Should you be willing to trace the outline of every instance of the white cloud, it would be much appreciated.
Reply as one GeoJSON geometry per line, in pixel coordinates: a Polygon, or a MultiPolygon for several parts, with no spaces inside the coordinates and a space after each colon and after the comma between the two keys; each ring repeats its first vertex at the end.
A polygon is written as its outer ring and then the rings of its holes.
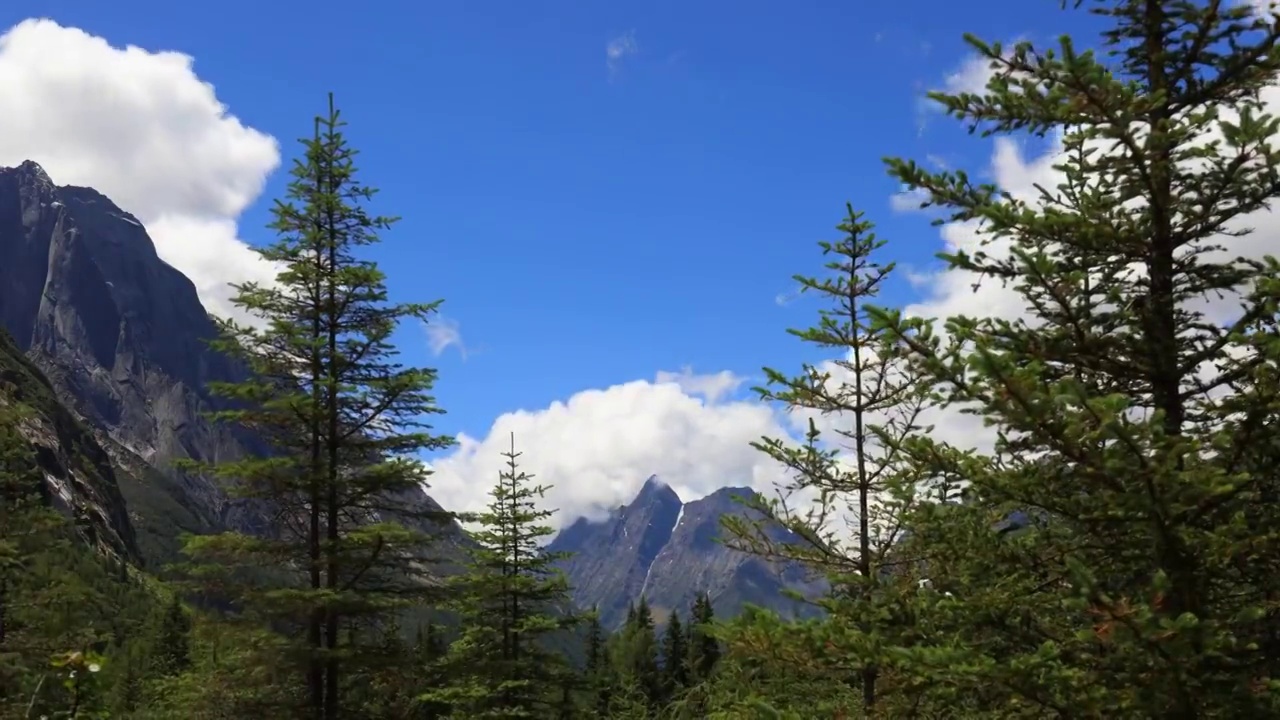
{"type": "Polygon", "coordinates": [[[636,54],[639,49],[635,39],[635,30],[630,30],[610,40],[606,45],[606,61],[611,77],[615,76],[625,58],[636,54]]]}
{"type": "Polygon", "coordinates": [[[967,59],[955,70],[947,75],[944,81],[942,90],[952,94],[967,93],[982,94],[995,71],[991,68],[991,60],[985,57],[974,55],[967,59]]]}
{"type": "MultiPolygon", "coordinates": [[[[762,435],[779,436],[786,433],[769,407],[755,402],[707,402],[682,390],[677,381],[658,382],[634,381],[600,390],[587,390],[540,410],[511,412],[498,417],[483,440],[462,435],[457,450],[434,463],[428,492],[444,506],[456,511],[477,510],[487,502],[487,493],[497,477],[512,432],[525,470],[535,475],[538,482],[554,485],[548,496],[547,506],[560,509],[552,524],[562,526],[581,516],[600,518],[611,508],[632,501],[648,475],[659,474],[686,502],[728,485],[747,485],[769,492],[780,477],[778,468],[765,456],[748,446],[762,435]]],[[[726,380],[700,382],[702,392],[714,392],[726,380]]]]}
{"type": "Polygon", "coordinates": [[[467,348],[463,340],[459,323],[440,314],[437,314],[422,323],[426,334],[429,348],[433,355],[439,356],[449,347],[456,347],[463,358],[467,358],[467,348]]]}
{"type": "Polygon", "coordinates": [[[673,383],[686,394],[703,397],[707,402],[713,404],[723,397],[734,393],[747,379],[726,370],[711,374],[698,375],[693,373],[691,368],[686,366],[678,373],[659,371],[654,382],[658,384],[673,383]]]}
{"type": "Polygon", "coordinates": [[[920,189],[906,189],[890,196],[890,206],[893,211],[900,213],[917,212],[921,210],[921,204],[928,199],[928,194],[920,189]]]}
{"type": "Polygon", "coordinates": [[[237,237],[236,219],[262,192],[266,176],[280,164],[279,148],[274,138],[246,126],[219,102],[212,86],[195,75],[192,58],[177,52],[113,47],[106,40],[49,20],[26,20],[0,35],[0,97],[4,97],[4,111],[0,115],[0,165],[12,166],[29,159],[40,163],[56,183],[94,187],[145,223],[161,257],[192,279],[209,311],[230,313],[228,280],[273,280],[275,272],[237,237]]]}

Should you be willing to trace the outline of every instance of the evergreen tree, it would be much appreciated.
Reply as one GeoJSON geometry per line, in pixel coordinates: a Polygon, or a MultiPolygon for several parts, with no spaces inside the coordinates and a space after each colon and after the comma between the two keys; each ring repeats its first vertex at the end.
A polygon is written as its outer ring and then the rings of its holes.
{"type": "MultiPolygon", "coordinates": [[[[819,243],[824,255],[832,256],[826,277],[794,276],[803,291],[816,294],[828,303],[815,327],[789,332],[826,352],[838,352],[840,358],[820,365],[806,365],[795,378],[766,367],[769,387],[758,389],[762,397],[810,418],[806,444],[798,446],[779,438],[767,438],[753,445],[790,471],[793,479],[773,502],[760,498],[749,504],[763,519],[725,516],[731,546],[771,558],[801,563],[828,576],[832,590],[821,603],[830,622],[807,626],[781,639],[813,644],[815,633],[831,649],[829,675],[861,687],[865,713],[875,712],[880,660],[877,652],[901,626],[894,619],[905,583],[900,580],[900,542],[905,514],[915,505],[918,478],[896,449],[904,439],[922,430],[918,421],[925,406],[924,386],[896,352],[894,335],[871,320],[872,304],[894,267],[876,262],[875,255],[885,243],[875,237],[872,224],[847,205],[848,216],[838,228],[843,234],[841,241],[819,243]],[[813,418],[820,416],[836,425],[831,437],[824,437],[813,418]],[[776,543],[778,524],[790,530],[799,542],[776,543]],[[806,506],[793,507],[796,497],[807,500],[806,506]]],[[[758,615],[760,622],[779,622],[776,618],[758,615]]]]}
{"type": "Polygon", "coordinates": [[[665,702],[669,702],[679,694],[688,684],[688,662],[687,637],[678,611],[673,610],[663,634],[661,649],[662,658],[663,696],[665,702]]]}
{"type": "Polygon", "coordinates": [[[615,676],[610,657],[609,643],[599,620],[598,607],[594,607],[586,619],[588,624],[584,646],[584,685],[588,691],[588,705],[593,708],[596,714],[603,717],[607,714],[611,697],[614,690],[615,676]]]}
{"type": "Polygon", "coordinates": [[[1023,317],[952,317],[941,334],[925,322],[886,312],[881,316],[945,400],[974,409],[998,433],[993,450],[978,454],[921,434],[902,446],[922,476],[966,482],[964,503],[921,507],[911,522],[913,541],[925,550],[933,587],[913,608],[923,641],[896,654],[927,697],[965,715],[1194,718],[1276,716],[1280,711],[1280,655],[1275,654],[1280,592],[1280,508],[1275,504],[1277,456],[1280,262],[1237,258],[1231,244],[1247,227],[1246,214],[1263,210],[1280,190],[1277,120],[1264,114],[1258,93],[1280,75],[1280,19],[1252,14],[1246,4],[1163,0],[1111,0],[1091,5],[1106,24],[1100,52],[1081,52],[1065,37],[1055,51],[971,43],[990,62],[994,76],[983,93],[934,94],[950,113],[986,134],[1061,132],[1060,180],[1022,198],[954,172],[932,173],[910,162],[891,162],[893,175],[958,221],[973,221],[985,244],[980,252],[944,255],[952,269],[1003,282],[1023,300],[1023,317]]]}
{"type": "Polygon", "coordinates": [[[179,598],[175,595],[165,609],[157,628],[152,655],[154,671],[164,675],[173,675],[182,673],[191,666],[190,643],[191,621],[179,598]]]}
{"type": "Polygon", "coordinates": [[[598,608],[593,607],[592,612],[586,616],[587,630],[585,642],[585,669],[588,675],[600,669],[603,664],[607,661],[604,632],[599,620],[598,608]]]}
{"type": "Polygon", "coordinates": [[[700,683],[710,678],[721,656],[720,643],[712,631],[715,620],[713,608],[709,596],[704,593],[697,596],[692,607],[687,646],[689,655],[688,668],[691,683],[700,683]]]}
{"type": "Polygon", "coordinates": [[[563,556],[545,550],[541,541],[554,531],[543,523],[555,512],[537,506],[548,487],[532,484],[532,476],[520,471],[513,436],[511,449],[503,455],[507,463],[491,493],[489,510],[463,518],[481,527],[474,535],[477,544],[467,573],[452,580],[449,606],[461,617],[462,631],[443,659],[446,685],[426,694],[423,699],[448,703],[455,715],[471,718],[510,718],[554,716],[561,688],[574,674],[564,659],[547,647],[549,639],[575,625],[580,619],[572,613],[567,580],[554,565],[563,556]]]}
{"type": "Polygon", "coordinates": [[[663,684],[659,661],[659,650],[652,613],[646,599],[642,596],[629,613],[629,618],[619,634],[614,651],[613,663],[618,672],[620,682],[630,687],[645,697],[650,707],[655,708],[661,704],[663,684]]]}
{"type": "Polygon", "coordinates": [[[225,320],[218,349],[241,359],[252,373],[245,382],[211,387],[228,401],[214,419],[250,429],[272,445],[270,452],[216,465],[216,474],[232,481],[237,496],[264,501],[275,510],[278,526],[268,538],[228,534],[190,538],[186,544],[189,576],[209,591],[222,590],[247,617],[259,617],[302,642],[281,659],[299,658],[306,678],[308,716],[333,720],[343,714],[340,674],[364,663],[364,651],[348,646],[341,627],[350,619],[383,617],[427,592],[420,573],[432,539],[425,529],[442,519],[411,502],[427,475],[421,463],[407,458],[420,451],[443,448],[452,441],[430,433],[424,419],[440,411],[430,393],[436,371],[399,365],[389,338],[403,319],[426,320],[439,304],[388,304],[383,272],[356,255],[395,219],[370,215],[363,207],[375,191],[357,180],[353,149],[347,143],[331,96],[328,114],[316,119],[315,132],[293,169],[287,197],[273,207],[278,240],[258,253],[281,268],[274,284],[236,284],[235,305],[260,322],[252,327],[225,320]]]}

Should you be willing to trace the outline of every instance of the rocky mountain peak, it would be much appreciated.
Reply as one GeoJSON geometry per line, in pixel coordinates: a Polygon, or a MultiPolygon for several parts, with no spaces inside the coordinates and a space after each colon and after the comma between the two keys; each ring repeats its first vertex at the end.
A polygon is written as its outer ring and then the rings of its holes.
{"type": "Polygon", "coordinates": [[[629,604],[646,596],[659,624],[674,610],[685,612],[699,593],[709,593],[718,612],[734,613],[746,602],[802,613],[804,609],[782,595],[782,587],[807,588],[807,580],[798,568],[784,568],[723,546],[720,521],[725,514],[746,512],[734,497],[751,497],[753,491],[744,487],[725,487],[697,500],[683,504],[674,490],[655,476],[649,478],[631,503],[624,505],[603,521],[594,523],[582,518],[567,526],[548,547],[555,552],[572,553],[561,563],[574,589],[575,600],[581,607],[597,607],[605,627],[615,627],[623,621],[629,604]]]}
{"type": "MultiPolygon", "coordinates": [[[[131,544],[120,518],[132,519],[143,559],[162,562],[172,560],[181,534],[233,530],[255,534],[271,533],[270,514],[259,502],[232,499],[218,481],[180,469],[182,461],[226,462],[246,453],[268,451],[254,435],[208,422],[207,413],[225,407],[225,401],[209,392],[210,383],[239,381],[244,369],[209,347],[218,329],[200,301],[193,282],[159,257],[152,239],[137,218],[93,188],[56,185],[36,162],[27,161],[14,168],[0,168],[0,326],[12,336],[14,349],[45,376],[56,400],[89,429],[117,472],[119,492],[114,494],[106,480],[88,482],[79,497],[98,498],[112,507],[99,508],[125,546],[131,544]],[[95,494],[93,484],[104,486],[95,494]]],[[[428,511],[440,509],[420,489],[409,499],[428,511]]],[[[448,542],[458,545],[466,540],[460,529],[450,526],[448,542]]]]}

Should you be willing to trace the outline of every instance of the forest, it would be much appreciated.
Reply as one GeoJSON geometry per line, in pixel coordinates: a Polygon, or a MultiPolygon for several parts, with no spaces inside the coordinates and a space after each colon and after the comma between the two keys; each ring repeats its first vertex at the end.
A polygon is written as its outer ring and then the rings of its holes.
{"type": "Polygon", "coordinates": [[[220,478],[238,501],[271,509],[269,532],[186,534],[169,564],[143,567],[91,537],[85,519],[58,512],[29,440],[32,413],[51,401],[34,368],[0,354],[0,718],[224,719],[741,718],[1280,718],[1280,302],[1280,261],[1232,249],[1280,191],[1279,119],[1266,114],[1261,94],[1280,77],[1280,17],[1213,0],[1092,0],[1066,10],[1092,13],[1107,26],[1087,51],[1065,36],[1050,48],[968,41],[993,69],[985,93],[932,93],[931,99],[976,135],[1053,137],[1062,148],[1055,184],[1024,198],[958,170],[935,171],[909,159],[887,158],[886,169],[941,223],[961,223],[981,234],[984,250],[941,254],[943,264],[1017,291],[1023,314],[919,318],[876,300],[894,269],[870,220],[851,203],[812,271],[794,278],[824,305],[811,327],[785,331],[834,361],[787,370],[767,369],[759,400],[811,419],[804,438],[761,438],[754,446],[785,468],[789,479],[774,498],[743,500],[750,513],[723,516],[721,541],[744,552],[801,563],[828,582],[815,617],[793,620],[759,607],[718,619],[707,596],[660,618],[637,596],[621,628],[603,627],[590,608],[578,608],[547,544],[553,532],[543,484],[521,469],[520,437],[513,437],[487,511],[461,515],[408,502],[409,491],[432,482],[421,457],[455,442],[434,430],[436,370],[401,365],[391,336],[403,321],[430,320],[439,303],[393,304],[368,249],[396,219],[372,213],[376,192],[360,178],[333,97],[308,130],[274,213],[275,243],[257,250],[282,269],[274,284],[235,285],[237,307],[255,322],[219,321],[218,350],[248,368],[245,381],[211,388],[225,403],[208,419],[259,437],[264,452],[186,468],[220,478]],[[963,447],[932,431],[939,412],[972,414],[991,432],[989,447],[963,447]],[[441,529],[461,522],[467,546],[443,543],[441,529]]]}

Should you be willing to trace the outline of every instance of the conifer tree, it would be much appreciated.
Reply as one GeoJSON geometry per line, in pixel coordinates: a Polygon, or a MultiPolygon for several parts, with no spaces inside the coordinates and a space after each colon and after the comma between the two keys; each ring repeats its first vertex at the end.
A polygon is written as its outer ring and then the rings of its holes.
{"type": "Polygon", "coordinates": [[[443,519],[412,504],[428,473],[412,455],[447,446],[451,440],[430,433],[429,416],[441,412],[429,392],[436,378],[435,370],[401,366],[390,337],[402,320],[428,320],[438,304],[395,304],[388,302],[384,275],[373,262],[358,257],[395,219],[368,214],[364,205],[376,192],[356,179],[355,154],[344,136],[344,124],[330,96],[328,114],[316,118],[314,135],[303,141],[304,154],[295,162],[287,196],[273,207],[278,241],[257,251],[281,270],[272,284],[235,284],[237,308],[259,321],[251,326],[224,320],[218,349],[239,358],[251,373],[244,382],[216,384],[211,388],[227,401],[213,419],[248,429],[270,445],[270,453],[232,460],[213,467],[239,497],[264,502],[279,524],[262,538],[233,534],[189,538],[186,544],[190,579],[212,593],[216,589],[237,605],[245,618],[261,618],[302,643],[281,660],[299,660],[306,679],[308,716],[333,720],[342,715],[341,674],[362,664],[361,650],[349,647],[341,628],[350,620],[389,615],[427,591],[420,572],[429,555],[431,529],[443,519]]]}
{"type": "Polygon", "coordinates": [[[673,610],[664,631],[661,647],[662,663],[663,691],[664,702],[669,702],[681,692],[688,684],[688,660],[687,637],[678,611],[673,610]]]}
{"type": "MultiPolygon", "coordinates": [[[[794,276],[803,293],[818,294],[825,303],[816,326],[789,333],[839,358],[820,365],[805,365],[798,377],[765,368],[768,386],[758,390],[762,398],[810,419],[806,442],[798,446],[786,439],[766,438],[753,445],[786,468],[793,476],[776,501],[758,498],[750,505],[765,518],[754,522],[738,515],[724,518],[731,545],[756,554],[801,563],[826,575],[833,591],[820,602],[832,622],[806,627],[839,652],[832,652],[830,673],[861,685],[865,713],[874,712],[879,671],[877,650],[885,641],[900,583],[889,572],[901,559],[890,556],[898,548],[905,515],[915,502],[917,480],[896,448],[907,437],[919,431],[925,396],[922,385],[894,350],[894,336],[871,320],[872,305],[895,266],[878,262],[875,256],[884,244],[873,232],[873,225],[847,205],[847,217],[837,229],[844,235],[840,241],[819,243],[824,255],[831,256],[826,277],[794,276]],[[799,542],[776,543],[777,523],[791,531],[799,542]],[[820,432],[814,418],[820,416],[836,426],[826,437],[820,432]]],[[[804,641],[798,628],[789,640],[804,641]]]]}
{"type": "Polygon", "coordinates": [[[531,483],[534,477],[520,470],[513,436],[510,450],[503,454],[507,464],[493,489],[487,511],[463,517],[481,527],[474,535],[477,544],[467,572],[451,581],[449,607],[461,617],[461,634],[442,659],[445,685],[425,694],[423,700],[447,703],[455,715],[470,718],[513,718],[554,716],[562,687],[575,675],[564,659],[548,647],[548,639],[574,626],[581,619],[569,611],[571,604],[567,580],[554,565],[563,555],[546,550],[541,541],[554,531],[544,523],[555,511],[537,507],[548,487],[531,483]]]}
{"type": "Polygon", "coordinates": [[[998,432],[994,449],[977,454],[922,435],[903,445],[922,475],[967,483],[963,504],[923,507],[912,521],[913,539],[927,550],[930,577],[937,591],[913,608],[925,640],[898,653],[927,697],[969,714],[1190,718],[1276,716],[1280,711],[1280,656],[1274,653],[1280,593],[1280,511],[1275,504],[1277,453],[1280,266],[1274,258],[1242,259],[1237,239],[1280,190],[1280,154],[1273,141],[1280,123],[1265,113],[1258,93],[1280,75],[1280,22],[1240,4],[1201,1],[1107,0],[1089,8],[1106,23],[1099,52],[1083,52],[1067,37],[1054,50],[969,43],[990,62],[994,76],[983,93],[933,94],[949,113],[985,134],[1061,133],[1060,180],[1024,198],[957,172],[931,172],[911,162],[891,161],[893,175],[957,221],[972,221],[983,239],[982,250],[944,255],[949,266],[1013,288],[1025,308],[1022,317],[952,317],[942,331],[892,312],[881,316],[946,400],[972,408],[998,432]]]}
{"type": "Polygon", "coordinates": [[[691,683],[698,683],[709,679],[721,655],[720,643],[712,631],[715,620],[713,607],[708,595],[704,593],[696,596],[691,612],[691,618],[688,628],[689,637],[687,645],[689,655],[688,668],[691,683]]]}
{"type": "Polygon", "coordinates": [[[628,619],[618,636],[613,652],[613,663],[619,674],[619,680],[644,696],[652,709],[660,705],[662,693],[662,676],[659,663],[659,648],[652,613],[646,599],[642,596],[629,610],[628,619]]]}
{"type": "Polygon", "coordinates": [[[593,607],[592,611],[586,616],[587,628],[584,644],[584,659],[583,684],[587,690],[588,705],[599,717],[607,716],[616,678],[611,660],[609,640],[606,636],[599,620],[598,607],[593,607]]]}
{"type": "Polygon", "coordinates": [[[191,621],[179,597],[175,595],[165,609],[156,630],[152,655],[154,670],[163,675],[173,675],[182,673],[191,666],[190,646],[191,621]]]}

